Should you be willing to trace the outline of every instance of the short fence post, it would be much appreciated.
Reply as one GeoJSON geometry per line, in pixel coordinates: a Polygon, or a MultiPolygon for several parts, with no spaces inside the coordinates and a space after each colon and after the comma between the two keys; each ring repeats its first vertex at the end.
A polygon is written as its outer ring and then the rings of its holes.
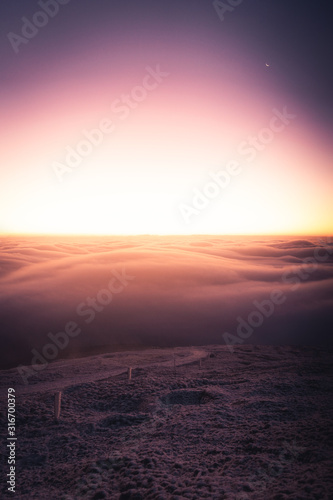
{"type": "Polygon", "coordinates": [[[55,392],[54,408],[55,418],[56,422],[58,422],[60,418],[61,406],[61,391],[56,393],[55,392]]]}

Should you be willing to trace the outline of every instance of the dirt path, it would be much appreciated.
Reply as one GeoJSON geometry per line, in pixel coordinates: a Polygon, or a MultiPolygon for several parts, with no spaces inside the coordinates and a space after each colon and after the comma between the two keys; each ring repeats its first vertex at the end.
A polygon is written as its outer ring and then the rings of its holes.
{"type": "MultiPolygon", "coordinates": [[[[53,391],[61,391],[71,386],[103,380],[112,377],[127,373],[128,367],[131,366],[135,377],[135,369],[140,368],[160,367],[166,368],[174,366],[173,349],[159,350],[154,349],[140,352],[117,353],[113,355],[101,355],[88,358],[82,358],[74,360],[66,360],[51,364],[43,371],[40,372],[40,382],[33,381],[28,385],[23,385],[21,379],[18,386],[18,373],[12,371],[8,372],[8,376],[3,379],[6,383],[6,387],[14,387],[17,395],[32,394],[30,393],[53,391]],[[168,358],[163,361],[157,361],[156,358],[161,357],[168,358]],[[57,380],[51,380],[49,379],[57,376],[57,380]]],[[[208,356],[208,351],[198,348],[186,348],[175,348],[175,362],[176,366],[181,366],[192,363],[208,356]]],[[[4,392],[2,387],[0,393],[4,392]]]]}

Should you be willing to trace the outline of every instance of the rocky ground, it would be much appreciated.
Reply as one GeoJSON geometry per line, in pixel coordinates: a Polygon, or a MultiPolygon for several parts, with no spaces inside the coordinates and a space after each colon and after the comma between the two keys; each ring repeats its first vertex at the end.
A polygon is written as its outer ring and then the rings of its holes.
{"type": "MultiPolygon", "coordinates": [[[[14,387],[16,391],[17,462],[16,467],[16,495],[12,495],[3,481],[2,492],[5,497],[26,500],[118,499],[122,500],[185,499],[230,499],[319,500],[333,498],[332,354],[328,349],[260,346],[237,346],[233,354],[224,346],[207,346],[195,348],[177,348],[175,352],[176,368],[171,349],[154,349],[132,353],[105,354],[84,359],[53,363],[28,386],[24,386],[13,369],[1,373],[1,388],[14,387]],[[55,390],[62,390],[62,409],[59,423],[54,420],[53,404],[55,390]],[[127,366],[132,366],[132,381],[128,382],[127,366]]],[[[7,427],[6,412],[1,411],[1,428],[7,427]]],[[[8,465],[2,460],[2,477],[6,476],[8,465]]]]}

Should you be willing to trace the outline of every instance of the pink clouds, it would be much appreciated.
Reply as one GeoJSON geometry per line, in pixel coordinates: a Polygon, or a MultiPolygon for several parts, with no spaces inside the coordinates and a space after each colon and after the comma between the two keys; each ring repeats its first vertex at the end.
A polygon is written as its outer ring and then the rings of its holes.
{"type": "Polygon", "coordinates": [[[253,308],[253,302],[265,299],[273,289],[280,289],[287,297],[286,303],[277,308],[272,319],[267,321],[255,334],[252,342],[279,343],[291,343],[295,340],[306,342],[323,342],[328,340],[323,324],[331,324],[331,289],[333,281],[332,256],[331,245],[326,245],[328,253],[316,239],[292,241],[292,239],[247,238],[189,237],[147,237],[73,238],[7,238],[2,240],[0,303],[2,321],[4,325],[3,340],[9,351],[9,363],[25,360],[32,348],[45,344],[46,333],[59,331],[70,321],[76,321],[82,328],[83,334],[73,341],[63,355],[80,353],[89,348],[108,345],[158,345],[220,343],[225,330],[235,329],[237,315],[247,315],[253,308]],[[89,324],[78,313],[78,306],[97,296],[101,289],[105,289],[112,276],[112,271],[123,269],[135,278],[122,294],[115,295],[110,305],[103,305],[89,324]],[[311,261],[315,255],[323,257],[325,251],[328,258],[317,261],[316,268],[311,261]],[[314,325],[320,325],[319,334],[314,325]]]}

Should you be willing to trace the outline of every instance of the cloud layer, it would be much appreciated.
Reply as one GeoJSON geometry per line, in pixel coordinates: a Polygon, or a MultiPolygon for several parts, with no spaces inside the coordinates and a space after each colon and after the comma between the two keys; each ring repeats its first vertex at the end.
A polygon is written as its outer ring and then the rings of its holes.
{"type": "Polygon", "coordinates": [[[236,334],[240,316],[246,322],[252,311],[259,311],[254,302],[261,304],[270,299],[273,290],[279,290],[284,300],[274,306],[274,310],[244,341],[248,343],[287,344],[329,343],[333,320],[333,246],[327,238],[295,240],[288,238],[195,236],[191,237],[151,236],[140,237],[44,238],[7,237],[1,239],[0,278],[0,318],[2,326],[2,342],[1,367],[31,362],[33,348],[42,353],[43,347],[50,342],[48,334],[62,332],[69,322],[76,322],[80,331],[61,352],[61,356],[79,355],[89,350],[108,346],[185,345],[224,343],[223,333],[236,334]],[[135,278],[126,280],[126,275],[135,278]]]}

